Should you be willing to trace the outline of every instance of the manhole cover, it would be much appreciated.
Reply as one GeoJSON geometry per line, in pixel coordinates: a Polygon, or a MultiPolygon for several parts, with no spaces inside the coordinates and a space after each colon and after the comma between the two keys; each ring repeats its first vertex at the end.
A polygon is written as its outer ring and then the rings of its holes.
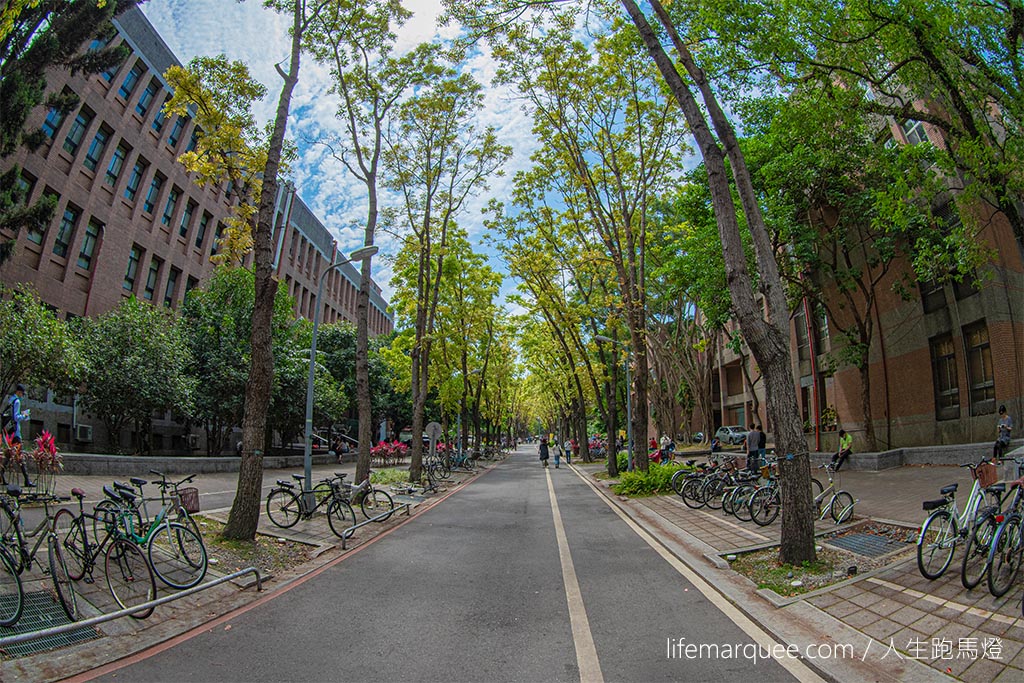
{"type": "MultiPolygon", "coordinates": [[[[12,636],[41,630],[71,623],[61,607],[47,591],[26,593],[23,613],[18,622],[12,627],[0,627],[0,637],[12,636]]],[[[34,639],[30,641],[8,646],[3,649],[3,655],[8,658],[18,658],[44,651],[98,638],[99,634],[95,628],[84,627],[58,635],[34,639]]]]}
{"type": "Polygon", "coordinates": [[[827,540],[829,544],[863,556],[876,557],[887,554],[898,548],[900,544],[879,535],[863,533],[851,533],[827,540]]]}

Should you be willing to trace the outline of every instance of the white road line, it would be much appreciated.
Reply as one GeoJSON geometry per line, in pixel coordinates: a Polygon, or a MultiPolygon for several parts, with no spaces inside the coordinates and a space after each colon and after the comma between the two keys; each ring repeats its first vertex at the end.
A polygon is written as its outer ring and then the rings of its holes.
{"type": "Polygon", "coordinates": [[[549,470],[545,471],[561,565],[563,578],[581,683],[603,683],[603,678],[594,642],[575,570],[549,470]]]}
{"type": "MultiPolygon", "coordinates": [[[[588,480],[585,474],[572,467],[573,470],[587,486],[645,542],[698,590],[721,612],[763,648],[770,649],[777,645],[777,641],[731,603],[700,576],[672,554],[648,532],[637,524],[600,492],[595,485],[588,480]]],[[[824,683],[823,679],[799,659],[784,657],[775,660],[797,679],[803,683],[824,683]]]]}

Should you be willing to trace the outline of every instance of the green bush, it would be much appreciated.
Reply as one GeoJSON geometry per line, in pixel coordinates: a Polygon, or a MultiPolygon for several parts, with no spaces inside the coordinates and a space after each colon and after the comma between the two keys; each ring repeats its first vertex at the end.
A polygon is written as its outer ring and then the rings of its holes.
{"type": "Polygon", "coordinates": [[[618,495],[644,496],[660,494],[672,492],[670,481],[672,474],[681,468],[679,464],[671,463],[663,465],[650,462],[648,472],[635,471],[631,472],[621,471],[619,483],[612,486],[612,490],[618,495]]]}
{"type": "Polygon", "coordinates": [[[371,483],[377,485],[384,486],[396,483],[407,483],[409,480],[409,472],[408,468],[397,467],[378,470],[374,470],[371,475],[371,483]]]}
{"type": "Polygon", "coordinates": [[[617,455],[617,466],[620,473],[624,472],[628,470],[628,452],[624,451],[620,451],[617,455]]]}

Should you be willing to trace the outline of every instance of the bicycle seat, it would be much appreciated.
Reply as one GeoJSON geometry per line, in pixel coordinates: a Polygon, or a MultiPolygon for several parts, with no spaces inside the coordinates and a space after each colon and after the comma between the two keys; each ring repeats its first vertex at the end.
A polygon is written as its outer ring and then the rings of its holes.
{"type": "Polygon", "coordinates": [[[84,498],[85,492],[81,489],[76,487],[76,488],[71,489],[71,494],[75,497],[80,500],[84,498]]]}
{"type": "Polygon", "coordinates": [[[292,483],[284,480],[277,480],[278,481],[276,483],[280,486],[285,488],[289,488],[289,489],[293,487],[292,483]]]}
{"type": "Polygon", "coordinates": [[[305,478],[304,475],[298,474],[293,474],[291,475],[293,479],[299,482],[303,482],[305,478]]]}
{"type": "Polygon", "coordinates": [[[696,461],[695,459],[691,459],[686,461],[687,466],[691,466],[691,467],[695,465],[696,461]]]}
{"type": "Polygon", "coordinates": [[[1000,482],[990,486],[985,489],[987,493],[996,494],[1001,494],[1005,493],[1006,489],[1006,482],[1000,482]]]}
{"type": "Polygon", "coordinates": [[[20,486],[16,484],[8,484],[6,490],[8,495],[16,498],[20,496],[22,492],[22,490],[20,486]]]}
{"type": "Polygon", "coordinates": [[[340,479],[344,479],[347,475],[347,473],[341,473],[335,472],[335,476],[340,479]]]}
{"type": "Polygon", "coordinates": [[[112,500],[120,502],[122,498],[120,491],[116,491],[108,485],[103,485],[103,491],[106,496],[112,500]]]}
{"type": "Polygon", "coordinates": [[[123,491],[127,491],[132,492],[134,491],[133,487],[123,483],[115,480],[112,485],[117,489],[123,491]]]}
{"type": "Polygon", "coordinates": [[[938,500],[923,501],[922,507],[924,511],[930,511],[941,508],[948,504],[948,501],[945,499],[936,499],[938,500]]]}
{"type": "Polygon", "coordinates": [[[956,492],[958,488],[958,483],[954,483],[940,489],[940,494],[944,495],[948,495],[956,492]]]}
{"type": "Polygon", "coordinates": [[[134,477],[129,480],[133,484],[140,487],[145,485],[150,482],[146,480],[134,477]]]}

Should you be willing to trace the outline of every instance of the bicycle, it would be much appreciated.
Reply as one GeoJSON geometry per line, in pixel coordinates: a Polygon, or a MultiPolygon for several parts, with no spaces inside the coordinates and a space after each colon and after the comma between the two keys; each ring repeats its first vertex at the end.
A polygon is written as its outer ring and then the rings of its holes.
{"type": "MultiPolygon", "coordinates": [[[[135,608],[156,598],[156,583],[152,568],[137,544],[127,538],[122,529],[134,515],[123,506],[107,507],[91,514],[84,511],[84,491],[75,487],[71,492],[78,502],[79,512],[77,516],[67,508],[61,510],[54,516],[54,528],[65,556],[68,560],[68,575],[74,581],[85,579],[88,584],[94,582],[94,572],[101,554],[104,559],[104,574],[108,589],[119,606],[124,609],[135,608]],[[93,519],[95,528],[100,532],[100,537],[94,544],[86,530],[85,519],[93,519]],[[101,518],[100,524],[95,524],[97,518],[101,518]]],[[[134,611],[130,616],[137,619],[144,619],[151,615],[154,607],[134,611]]],[[[115,503],[121,498],[110,486],[103,486],[108,499],[115,503]]]]}
{"type": "Polygon", "coordinates": [[[295,485],[284,480],[277,480],[277,487],[269,492],[266,502],[266,511],[271,522],[281,528],[290,528],[301,520],[311,519],[318,509],[326,505],[326,513],[329,526],[335,535],[342,539],[345,530],[356,523],[354,512],[345,494],[344,473],[336,473],[334,478],[324,479],[308,491],[301,487],[305,480],[304,475],[292,475],[300,487],[300,492],[295,492],[295,485]]]}
{"type": "Polygon", "coordinates": [[[930,580],[935,580],[942,576],[951,564],[957,544],[966,538],[969,530],[974,530],[979,511],[984,503],[986,488],[979,479],[978,469],[988,462],[984,461],[978,463],[970,463],[959,465],[970,469],[973,480],[972,488],[964,509],[960,513],[955,498],[959,483],[954,483],[940,489],[941,499],[926,501],[922,504],[923,510],[930,513],[922,525],[917,542],[917,561],[919,570],[924,577],[930,580]]]}
{"type": "Polygon", "coordinates": [[[393,498],[384,490],[373,486],[368,476],[362,483],[354,487],[343,483],[343,492],[349,502],[358,498],[361,511],[366,519],[383,515],[385,510],[389,513],[374,521],[383,522],[390,518],[390,514],[395,508],[393,498]]]}
{"type": "MultiPolygon", "coordinates": [[[[820,520],[824,520],[826,514],[830,515],[834,522],[838,525],[848,520],[853,515],[854,507],[857,501],[845,490],[837,490],[834,477],[836,473],[835,466],[830,463],[818,467],[824,469],[828,480],[828,486],[823,488],[813,497],[813,504],[820,520]]],[[[813,483],[818,481],[812,478],[813,483]]]]}
{"type": "Polygon", "coordinates": [[[8,599],[0,601],[0,626],[11,626],[19,620],[23,612],[25,595],[20,576],[36,562],[42,572],[50,574],[56,599],[69,619],[76,622],[79,613],[75,589],[70,578],[59,540],[54,530],[54,517],[50,513],[50,504],[70,499],[47,494],[36,493],[31,495],[32,502],[41,502],[44,507],[44,518],[32,531],[25,531],[21,511],[21,488],[13,483],[6,487],[7,498],[0,498],[0,509],[5,520],[4,525],[5,533],[0,539],[0,561],[4,566],[0,577],[3,581],[3,592],[8,599]],[[48,566],[44,567],[37,557],[44,540],[47,544],[48,566]],[[34,545],[29,550],[28,539],[37,538],[34,545]]]}

